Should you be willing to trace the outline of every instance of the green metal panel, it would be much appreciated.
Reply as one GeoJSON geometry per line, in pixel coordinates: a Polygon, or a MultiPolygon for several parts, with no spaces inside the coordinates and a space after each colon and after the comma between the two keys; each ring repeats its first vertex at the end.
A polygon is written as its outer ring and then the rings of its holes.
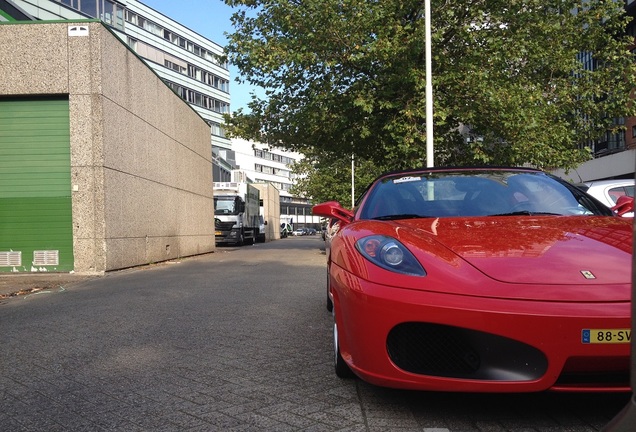
{"type": "Polygon", "coordinates": [[[71,198],[69,104],[67,98],[34,98],[30,99],[0,99],[0,272],[56,271],[61,272],[72,271],[74,267],[71,198]],[[14,265],[18,251],[21,256],[21,265],[14,265]]]}

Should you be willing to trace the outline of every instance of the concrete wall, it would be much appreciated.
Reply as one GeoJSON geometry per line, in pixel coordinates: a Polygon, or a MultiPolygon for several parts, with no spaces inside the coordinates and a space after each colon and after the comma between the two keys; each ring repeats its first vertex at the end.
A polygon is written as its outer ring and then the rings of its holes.
{"type": "Polygon", "coordinates": [[[551,173],[553,174],[574,183],[617,178],[634,178],[634,169],[636,162],[636,149],[632,149],[591,160],[582,164],[575,169],[567,171],[561,170],[556,170],[551,173]]]}
{"type": "Polygon", "coordinates": [[[96,23],[37,23],[0,25],[0,96],[67,94],[69,98],[70,114],[72,199],[75,272],[100,272],[214,251],[214,232],[210,130],[205,121],[163,83],[156,74],[103,25],[96,23]]]}
{"type": "Polygon", "coordinates": [[[260,193],[260,197],[263,202],[263,209],[264,219],[267,223],[266,227],[266,235],[265,240],[268,241],[280,239],[280,195],[278,190],[272,185],[268,183],[253,183],[252,185],[258,189],[260,193]]]}

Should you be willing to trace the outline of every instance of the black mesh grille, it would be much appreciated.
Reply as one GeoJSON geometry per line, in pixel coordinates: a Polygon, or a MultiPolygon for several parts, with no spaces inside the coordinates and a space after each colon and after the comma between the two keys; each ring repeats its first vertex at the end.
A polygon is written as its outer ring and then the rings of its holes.
{"type": "Polygon", "coordinates": [[[493,334],[457,327],[431,323],[410,322],[397,325],[390,332],[387,339],[387,347],[388,355],[396,366],[407,372],[435,376],[483,380],[514,381],[535,380],[544,375],[547,369],[547,359],[541,351],[531,346],[518,341],[493,334]]]}
{"type": "Polygon", "coordinates": [[[446,376],[463,375],[474,373],[479,369],[480,363],[479,355],[470,345],[468,340],[459,329],[442,325],[415,323],[407,323],[395,327],[389,334],[387,345],[390,358],[400,368],[410,372],[421,374],[446,376]]]}

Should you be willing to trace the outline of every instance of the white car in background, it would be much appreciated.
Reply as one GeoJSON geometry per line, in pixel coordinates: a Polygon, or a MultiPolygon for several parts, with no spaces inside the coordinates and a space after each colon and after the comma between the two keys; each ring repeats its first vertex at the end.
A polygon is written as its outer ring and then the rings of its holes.
{"type": "MultiPolygon", "coordinates": [[[[579,186],[583,189],[590,195],[597,199],[607,206],[612,207],[615,205],[619,197],[625,195],[634,197],[634,179],[617,179],[613,180],[603,180],[586,182],[579,186]]],[[[623,215],[623,217],[633,217],[634,213],[630,212],[623,215]]]]}

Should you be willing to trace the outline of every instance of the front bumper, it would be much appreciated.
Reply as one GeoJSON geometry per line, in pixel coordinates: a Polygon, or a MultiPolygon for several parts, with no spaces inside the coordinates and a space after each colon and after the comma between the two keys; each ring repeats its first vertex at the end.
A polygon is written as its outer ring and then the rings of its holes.
{"type": "Polygon", "coordinates": [[[583,331],[587,329],[630,329],[630,302],[598,303],[549,302],[472,297],[391,287],[363,280],[331,264],[331,286],[338,326],[341,355],[356,374],[366,381],[382,386],[423,390],[477,392],[590,391],[629,391],[630,343],[583,343],[583,331]]]}
{"type": "Polygon", "coordinates": [[[217,244],[228,243],[234,244],[240,241],[240,229],[223,230],[215,229],[215,241],[217,244]]]}

